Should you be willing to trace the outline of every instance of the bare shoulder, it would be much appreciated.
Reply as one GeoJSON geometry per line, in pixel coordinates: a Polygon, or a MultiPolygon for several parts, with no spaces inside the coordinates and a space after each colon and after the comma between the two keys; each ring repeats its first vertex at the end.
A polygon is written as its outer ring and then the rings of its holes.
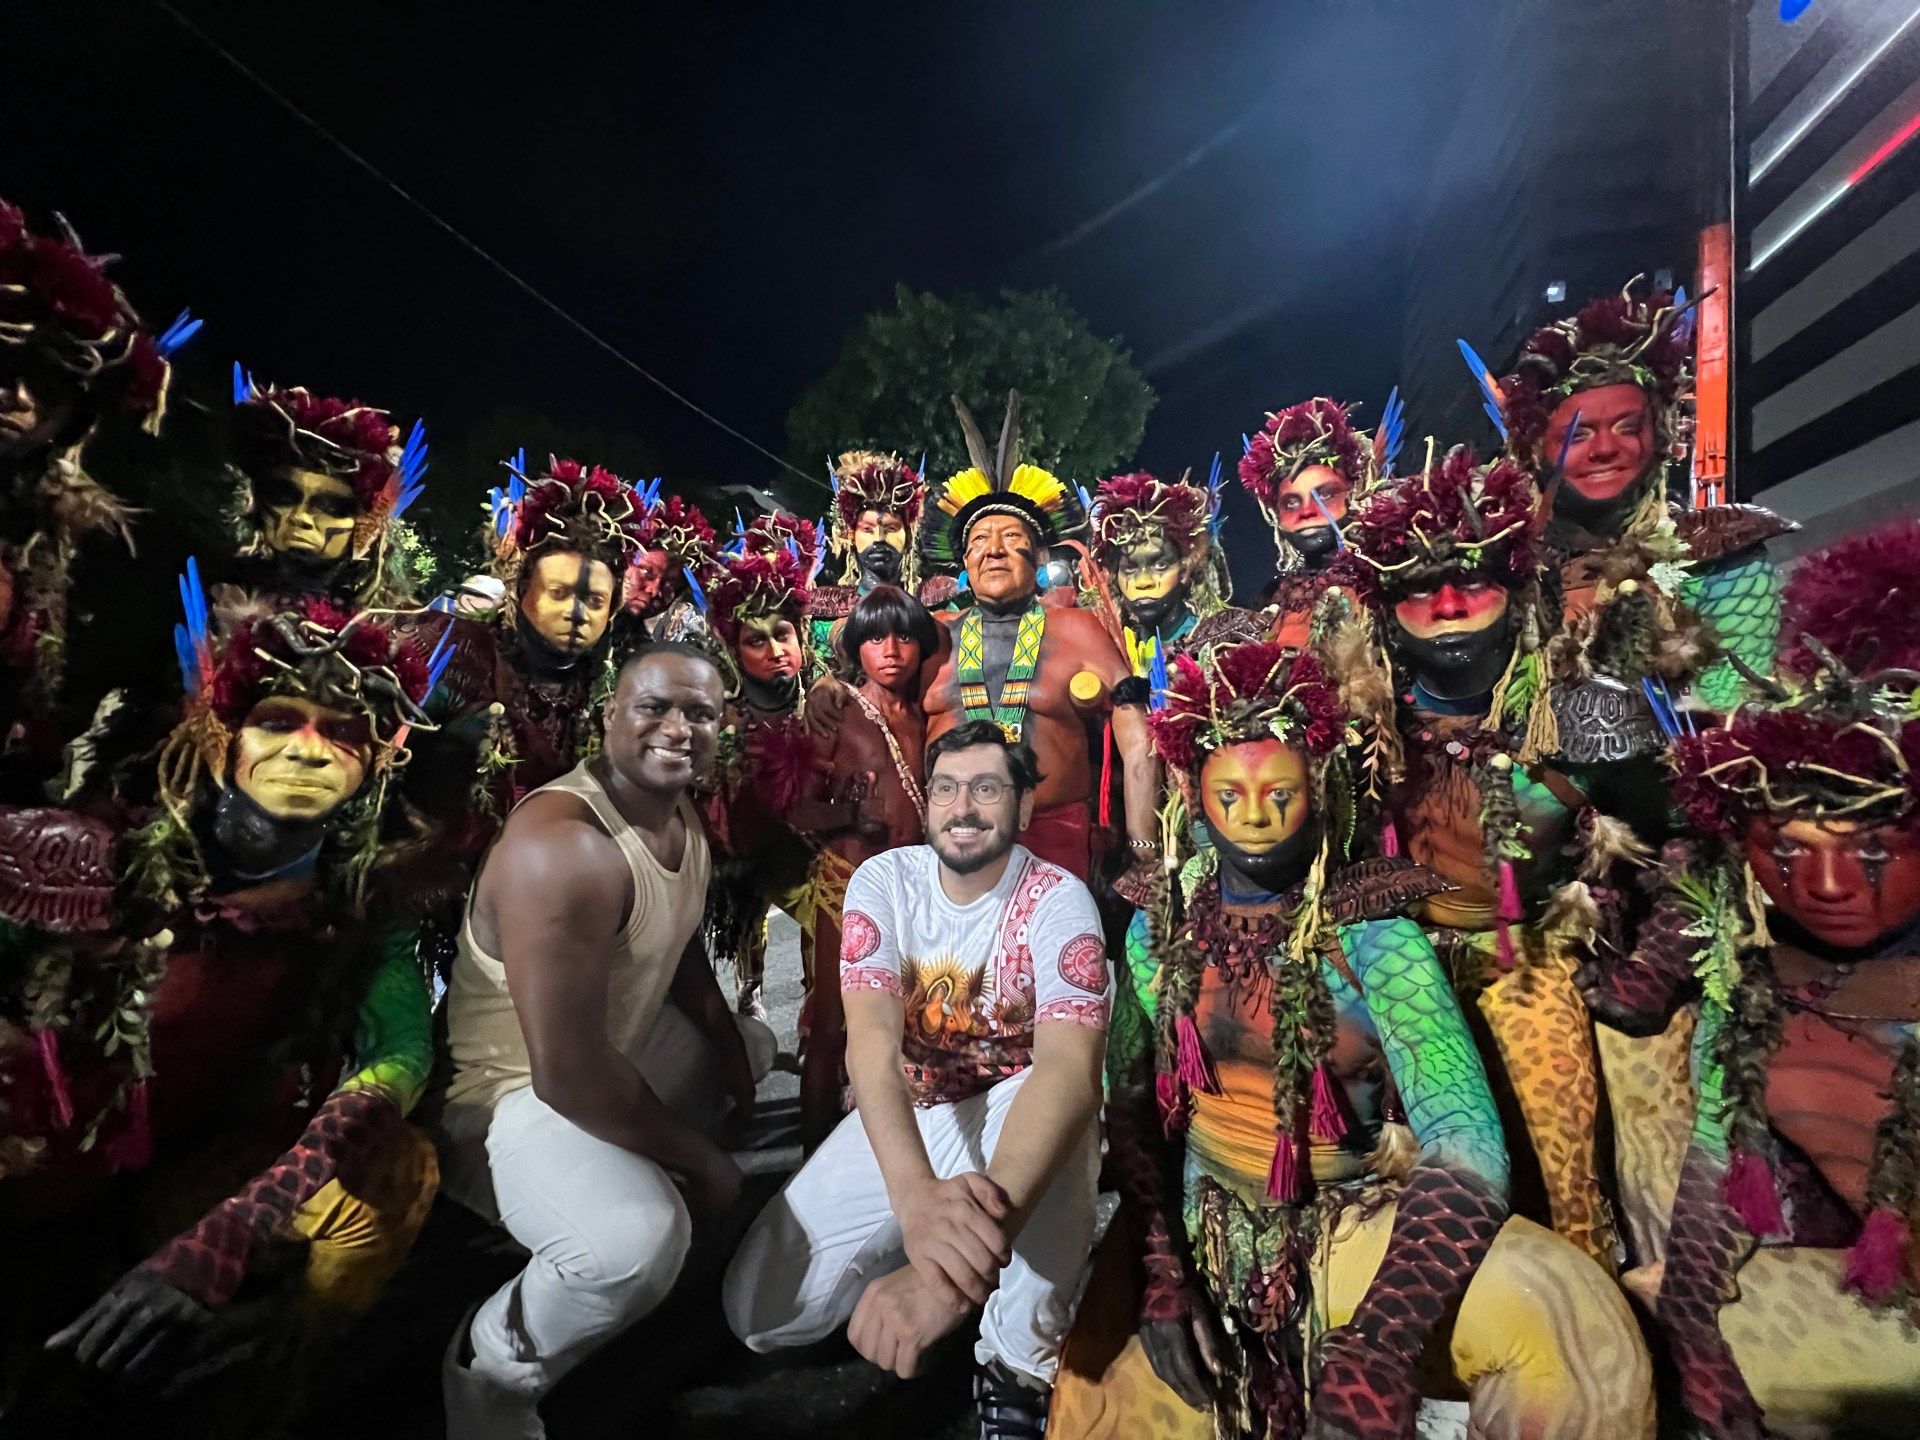
{"type": "Polygon", "coordinates": [[[576,795],[550,791],[535,794],[514,810],[486,859],[479,881],[480,898],[492,905],[533,894],[572,898],[584,893],[605,894],[611,881],[615,894],[623,893],[628,870],[618,843],[607,833],[589,805],[576,795]]]}

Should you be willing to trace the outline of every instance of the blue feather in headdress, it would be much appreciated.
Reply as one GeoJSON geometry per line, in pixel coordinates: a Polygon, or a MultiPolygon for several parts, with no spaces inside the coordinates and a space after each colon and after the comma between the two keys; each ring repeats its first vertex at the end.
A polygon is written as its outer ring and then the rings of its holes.
{"type": "Polygon", "coordinates": [[[683,566],[683,573],[688,585],[690,597],[697,608],[704,614],[708,609],[708,599],[691,566],[683,566]]]}
{"type": "Polygon", "coordinates": [[[1166,696],[1170,681],[1165,656],[1160,641],[1156,635],[1152,659],[1149,668],[1149,681],[1150,687],[1149,708],[1153,711],[1163,710],[1166,705],[1166,696]]]}
{"type": "Polygon", "coordinates": [[[233,403],[239,405],[246,403],[254,397],[257,388],[250,374],[246,372],[240,362],[234,361],[232,373],[233,403]]]}
{"type": "Polygon", "coordinates": [[[1376,435],[1376,452],[1380,460],[1382,477],[1391,476],[1404,441],[1404,428],[1405,404],[1396,385],[1392,390],[1383,408],[1380,422],[1376,435]]]}
{"type": "Polygon", "coordinates": [[[1484,409],[1503,443],[1507,440],[1507,429],[1503,415],[1502,396],[1491,370],[1463,337],[1455,342],[1482,393],[1484,409]]]}
{"type": "Polygon", "coordinates": [[[214,668],[211,634],[210,609],[196,559],[190,556],[178,583],[184,622],[174,628],[176,658],[180,667],[184,688],[189,696],[198,696],[211,680],[214,668]]]}
{"type": "Polygon", "coordinates": [[[1220,452],[1216,451],[1210,467],[1207,486],[1209,497],[1209,511],[1208,522],[1210,534],[1217,539],[1225,518],[1223,488],[1222,457],[1220,452]]]}
{"type": "Polygon", "coordinates": [[[417,500],[424,488],[424,477],[429,467],[427,439],[423,421],[416,420],[403,449],[399,464],[400,489],[391,512],[392,518],[398,518],[417,500]]]}
{"type": "Polygon", "coordinates": [[[170,361],[180,350],[196,336],[203,327],[205,321],[192,317],[190,310],[183,309],[157,339],[155,345],[162,357],[170,361]]]}

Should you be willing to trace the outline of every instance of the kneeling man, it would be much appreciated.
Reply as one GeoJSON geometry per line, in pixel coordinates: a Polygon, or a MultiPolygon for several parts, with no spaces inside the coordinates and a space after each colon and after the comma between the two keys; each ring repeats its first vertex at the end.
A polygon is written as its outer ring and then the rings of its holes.
{"type": "Polygon", "coordinates": [[[1094,1228],[1101,1079],[1111,985],[1097,908],[1085,884],[1014,842],[1030,818],[1038,777],[1030,750],[987,720],[952,728],[928,746],[926,845],[890,850],[862,863],[847,885],[840,970],[856,1113],[845,1120],[757,1220],[725,1280],[726,1311],[734,1331],[755,1351],[812,1343],[848,1321],[851,1343],[872,1362],[911,1377],[927,1347],[981,1307],[975,1390],[985,1436],[1038,1434],[1094,1228]]]}
{"type": "Polygon", "coordinates": [[[689,787],[713,762],[725,698],[715,664],[692,645],[654,641],[634,651],[604,709],[605,750],[519,804],[484,862],[469,903],[449,992],[449,1042],[456,1069],[443,1122],[447,1192],[502,1224],[533,1253],[525,1270],[480,1306],[452,1343],[443,1377],[451,1440],[531,1440],[544,1434],[536,1403],[569,1369],[663,1300],[679,1273],[691,1236],[689,1205],[708,1215],[736,1201],[742,1175],[711,1134],[750,1116],[757,1081],[771,1062],[774,1037],[761,1023],[732,1016],[697,937],[709,880],[709,847],[689,787]]]}

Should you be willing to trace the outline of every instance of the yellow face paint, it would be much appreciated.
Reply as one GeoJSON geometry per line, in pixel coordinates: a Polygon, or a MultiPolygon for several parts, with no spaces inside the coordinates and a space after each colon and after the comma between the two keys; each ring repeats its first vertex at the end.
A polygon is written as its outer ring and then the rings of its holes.
{"type": "Polygon", "coordinates": [[[1218,749],[1207,757],[1201,770],[1200,787],[1206,815],[1221,838],[1250,855],[1262,855],[1299,833],[1309,817],[1306,764],[1299,752],[1276,739],[1247,742],[1218,749]]]}

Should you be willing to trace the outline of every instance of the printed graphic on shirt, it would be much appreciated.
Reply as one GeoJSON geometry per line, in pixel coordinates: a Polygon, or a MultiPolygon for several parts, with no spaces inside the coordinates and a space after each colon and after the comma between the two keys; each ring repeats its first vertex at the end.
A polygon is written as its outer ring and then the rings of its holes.
{"type": "Polygon", "coordinates": [[[1110,976],[1091,893],[1067,872],[1016,849],[1006,875],[990,894],[964,908],[929,901],[930,887],[938,886],[937,859],[925,846],[885,853],[861,866],[850,882],[843,922],[841,988],[901,995],[904,1005],[902,1051],[917,1104],[949,1103],[978,1093],[1030,1066],[1035,1026],[1067,1022],[1104,1030],[1109,1016],[1110,976]]]}

